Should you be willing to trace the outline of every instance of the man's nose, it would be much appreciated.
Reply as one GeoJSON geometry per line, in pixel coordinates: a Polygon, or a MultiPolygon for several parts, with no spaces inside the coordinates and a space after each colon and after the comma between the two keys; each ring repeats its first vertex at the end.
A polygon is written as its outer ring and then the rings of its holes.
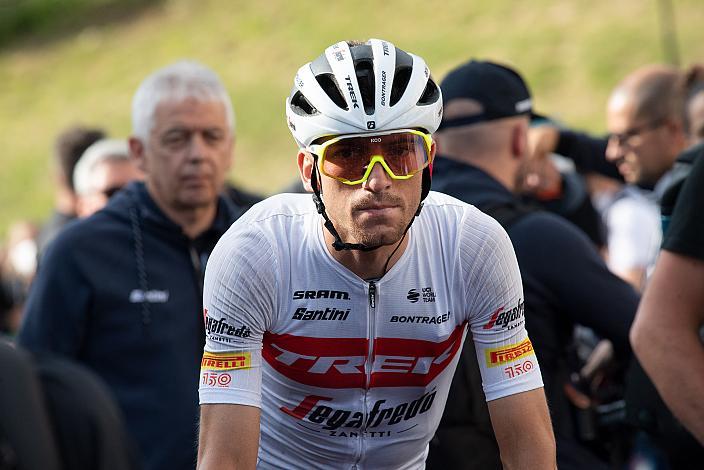
{"type": "Polygon", "coordinates": [[[373,192],[378,192],[389,188],[392,183],[392,178],[388,174],[382,165],[378,162],[374,162],[368,178],[363,184],[363,188],[373,192]]]}
{"type": "Polygon", "coordinates": [[[209,153],[210,149],[203,136],[200,133],[196,132],[192,135],[191,139],[188,158],[192,161],[199,161],[205,159],[209,153]]]}
{"type": "Polygon", "coordinates": [[[619,160],[623,157],[624,153],[624,149],[622,145],[616,138],[612,137],[608,140],[605,153],[605,157],[607,161],[615,161],[619,160]]]}

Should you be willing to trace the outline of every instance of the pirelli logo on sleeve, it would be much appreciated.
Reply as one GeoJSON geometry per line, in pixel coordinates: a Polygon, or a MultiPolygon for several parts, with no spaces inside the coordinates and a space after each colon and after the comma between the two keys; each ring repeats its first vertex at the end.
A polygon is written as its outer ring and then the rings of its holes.
{"type": "Polygon", "coordinates": [[[235,353],[231,352],[216,353],[215,352],[204,352],[201,364],[201,370],[225,371],[234,370],[249,369],[251,366],[251,352],[239,352],[235,353]]]}
{"type": "Polygon", "coordinates": [[[533,346],[529,338],[527,338],[520,343],[508,345],[499,348],[489,349],[485,351],[486,363],[487,367],[495,367],[503,365],[507,363],[515,361],[527,356],[534,354],[533,346]]]}

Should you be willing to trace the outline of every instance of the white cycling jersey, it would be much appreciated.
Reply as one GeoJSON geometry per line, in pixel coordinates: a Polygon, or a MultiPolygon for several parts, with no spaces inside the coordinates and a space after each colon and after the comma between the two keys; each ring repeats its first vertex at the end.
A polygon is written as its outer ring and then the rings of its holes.
{"type": "Polygon", "coordinates": [[[231,403],[261,407],[261,432],[258,468],[423,468],[429,443],[440,421],[468,324],[482,374],[486,399],[491,400],[543,386],[538,365],[524,326],[521,278],[510,240],[499,224],[472,206],[446,195],[431,192],[409,232],[409,244],[399,260],[379,281],[364,281],[336,261],[324,243],[322,222],[309,195],[277,195],[258,204],[236,222],[217,244],[206,269],[204,304],[207,340],[201,368],[200,404],[231,403]]]}

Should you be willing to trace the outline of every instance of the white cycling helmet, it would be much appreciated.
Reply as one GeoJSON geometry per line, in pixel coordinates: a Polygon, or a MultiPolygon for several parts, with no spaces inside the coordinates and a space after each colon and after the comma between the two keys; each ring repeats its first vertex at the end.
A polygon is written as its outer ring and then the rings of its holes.
{"type": "Polygon", "coordinates": [[[390,42],[378,39],[371,39],[365,43],[340,42],[328,47],[322,55],[301,67],[294,80],[294,87],[286,103],[288,125],[299,147],[304,148],[320,137],[365,132],[375,132],[407,128],[420,128],[432,134],[438,128],[442,117],[442,100],[440,88],[436,85],[424,60],[420,57],[397,48],[390,42]]]}

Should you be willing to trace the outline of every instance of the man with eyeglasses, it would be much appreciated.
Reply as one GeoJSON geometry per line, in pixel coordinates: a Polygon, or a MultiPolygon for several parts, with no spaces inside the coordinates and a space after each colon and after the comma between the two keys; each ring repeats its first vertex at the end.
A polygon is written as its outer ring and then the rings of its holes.
{"type": "Polygon", "coordinates": [[[119,139],[102,139],[93,144],[83,153],[74,170],[73,181],[77,197],[77,215],[82,218],[90,216],[105,206],[110,198],[123,187],[132,181],[142,180],[144,175],[130,156],[127,141],[119,139]]]}
{"type": "Polygon", "coordinates": [[[684,100],[679,71],[669,66],[652,65],[638,69],[623,80],[611,94],[607,107],[607,122],[610,134],[609,141],[606,151],[606,158],[617,166],[626,182],[648,188],[654,188],[665,174],[673,165],[677,157],[687,144],[685,129],[683,124],[684,100]]]}
{"type": "Polygon", "coordinates": [[[581,133],[549,126],[541,126],[532,130],[533,158],[543,158],[552,151],[573,159],[578,169],[588,177],[595,191],[596,204],[602,213],[608,232],[608,262],[610,269],[639,289],[644,288],[648,270],[654,265],[661,239],[659,201],[670,182],[669,171],[687,144],[687,134],[685,128],[685,99],[689,89],[681,73],[674,67],[662,65],[649,65],[638,69],[627,76],[616,86],[609,99],[607,109],[607,122],[610,135],[607,139],[595,138],[581,133]],[[599,175],[622,178],[628,184],[618,191],[615,184],[603,184],[599,175]]]}
{"type": "Polygon", "coordinates": [[[555,449],[538,365],[521,317],[523,297],[519,271],[510,241],[497,223],[468,204],[430,190],[431,166],[435,152],[433,133],[442,119],[442,95],[423,60],[383,40],[373,39],[365,43],[341,42],[328,47],[323,55],[299,68],[286,108],[289,127],[299,147],[297,161],[304,187],[315,196],[287,194],[274,196],[254,207],[221,238],[207,267],[204,300],[207,339],[201,367],[199,469],[261,468],[423,468],[430,441],[441,416],[465,335],[469,328],[484,381],[484,391],[506,468],[554,469],[555,449]],[[501,312],[513,312],[499,322],[511,328],[492,327],[501,312]]]}

